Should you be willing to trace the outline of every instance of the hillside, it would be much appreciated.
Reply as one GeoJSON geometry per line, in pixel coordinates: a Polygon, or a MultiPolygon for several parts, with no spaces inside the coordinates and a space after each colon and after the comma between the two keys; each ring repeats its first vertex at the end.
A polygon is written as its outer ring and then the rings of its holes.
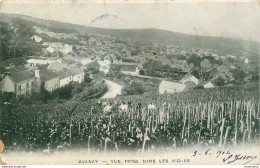
{"type": "Polygon", "coordinates": [[[191,35],[162,30],[152,29],[105,29],[101,28],[89,27],[67,23],[64,23],[56,21],[45,20],[28,16],[12,14],[8,14],[0,13],[0,21],[4,23],[16,23],[18,20],[28,27],[39,26],[47,28],[51,31],[59,33],[86,33],[89,35],[101,35],[112,36],[123,40],[127,40],[139,42],[154,42],[168,44],[181,45],[187,48],[195,47],[211,49],[216,50],[219,55],[224,55],[228,54],[248,57],[255,58],[255,59],[259,57],[260,49],[260,43],[256,42],[220,37],[197,36],[191,35]]]}

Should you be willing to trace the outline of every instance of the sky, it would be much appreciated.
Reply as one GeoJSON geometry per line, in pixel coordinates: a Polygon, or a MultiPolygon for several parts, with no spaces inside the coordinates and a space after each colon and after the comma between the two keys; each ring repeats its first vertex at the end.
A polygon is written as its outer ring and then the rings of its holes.
{"type": "Polygon", "coordinates": [[[169,2],[166,0],[159,3],[155,3],[155,0],[149,0],[149,3],[118,0],[107,1],[105,0],[97,0],[94,4],[93,0],[85,0],[84,3],[80,0],[36,0],[32,1],[28,0],[4,0],[0,9],[0,12],[9,13],[21,14],[49,20],[54,20],[94,27],[127,29],[148,28],[153,28],[173,31],[186,34],[227,37],[260,42],[260,2],[251,0],[250,2],[227,1],[221,0],[216,1],[210,0],[206,1],[200,0],[195,2],[186,0],[182,1],[176,0],[169,2]],[[101,19],[95,19],[102,15],[107,17],[101,17],[101,19]],[[93,19],[96,22],[92,23],[93,19]]]}

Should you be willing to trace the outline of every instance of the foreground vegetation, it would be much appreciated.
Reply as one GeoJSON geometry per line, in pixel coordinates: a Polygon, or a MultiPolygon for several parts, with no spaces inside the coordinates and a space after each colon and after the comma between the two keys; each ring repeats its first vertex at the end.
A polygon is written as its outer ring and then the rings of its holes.
{"type": "Polygon", "coordinates": [[[259,108],[260,102],[258,85],[245,85],[247,86],[228,87],[224,87],[202,90],[200,89],[176,94],[162,95],[153,94],[141,96],[121,96],[115,99],[105,100],[93,99],[86,101],[67,101],[59,103],[53,103],[37,105],[22,105],[14,107],[12,104],[4,105],[1,118],[1,136],[6,145],[8,150],[20,149],[29,151],[43,149],[48,147],[54,151],[63,148],[72,148],[82,147],[97,151],[112,150],[120,151],[125,150],[154,150],[158,148],[172,148],[185,147],[193,145],[210,146],[222,146],[257,143],[259,139],[259,108]],[[127,109],[121,109],[122,105],[126,105],[127,109]],[[110,106],[109,110],[105,110],[110,106]]]}

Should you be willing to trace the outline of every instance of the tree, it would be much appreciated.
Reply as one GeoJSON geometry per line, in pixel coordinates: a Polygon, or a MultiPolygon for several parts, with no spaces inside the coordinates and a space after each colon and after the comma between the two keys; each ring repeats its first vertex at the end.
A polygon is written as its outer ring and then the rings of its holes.
{"type": "Polygon", "coordinates": [[[225,80],[223,78],[219,77],[215,80],[215,84],[218,86],[222,86],[225,85],[225,80]]]}
{"type": "Polygon", "coordinates": [[[46,104],[49,99],[50,99],[50,94],[45,88],[45,84],[43,81],[40,86],[40,88],[41,100],[46,104]]]}
{"type": "Polygon", "coordinates": [[[84,73],[84,81],[88,83],[91,83],[92,81],[92,79],[91,79],[89,74],[85,72],[84,73]]]}
{"type": "Polygon", "coordinates": [[[69,100],[72,96],[72,93],[73,87],[71,83],[67,85],[66,85],[63,87],[57,89],[58,97],[61,99],[69,100]]]}

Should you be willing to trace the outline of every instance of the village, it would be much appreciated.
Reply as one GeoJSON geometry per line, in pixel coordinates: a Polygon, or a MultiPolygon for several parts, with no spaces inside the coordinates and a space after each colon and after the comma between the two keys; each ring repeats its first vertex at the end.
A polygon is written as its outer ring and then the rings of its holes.
{"type": "MultiPolygon", "coordinates": [[[[258,67],[244,56],[224,55],[218,55],[216,51],[209,49],[203,49],[197,48],[187,49],[183,46],[166,45],[155,43],[138,43],[131,41],[124,41],[111,37],[93,36],[81,37],[75,34],[57,33],[51,32],[46,29],[42,29],[36,26],[32,26],[36,33],[28,40],[38,45],[42,46],[41,52],[34,54],[38,56],[29,56],[21,58],[6,59],[1,76],[1,91],[14,93],[18,96],[21,95],[28,96],[33,92],[39,92],[42,84],[47,91],[50,92],[74,82],[79,84],[83,82],[86,72],[92,79],[101,80],[113,74],[115,79],[122,74],[134,77],[141,79],[157,79],[157,90],[159,94],[179,92],[196,88],[210,88],[233,85],[233,81],[237,80],[232,72],[237,73],[242,72],[250,74],[242,80],[241,84],[245,84],[247,81],[251,81],[250,71],[254,71],[253,67],[258,67]],[[78,42],[75,44],[67,44],[65,39],[72,39],[78,42]],[[95,69],[99,71],[99,75],[93,75],[91,69],[95,69]],[[44,37],[50,41],[44,41],[44,37]]],[[[111,93],[114,90],[110,89],[111,93]]]]}

